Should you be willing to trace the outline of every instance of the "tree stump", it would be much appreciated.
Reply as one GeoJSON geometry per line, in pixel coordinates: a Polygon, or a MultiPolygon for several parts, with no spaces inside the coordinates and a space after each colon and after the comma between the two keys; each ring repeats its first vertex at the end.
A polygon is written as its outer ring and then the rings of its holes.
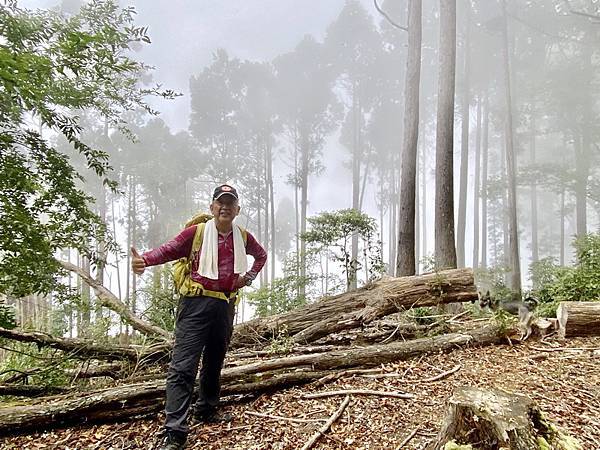
{"type": "Polygon", "coordinates": [[[449,409],[436,441],[430,450],[469,449],[480,449],[493,450],[497,449],[526,450],[553,449],[574,450],[583,448],[577,441],[561,433],[544,419],[540,411],[531,399],[523,395],[510,393],[497,389],[486,390],[468,386],[456,392],[449,400],[449,409]]]}
{"type": "Polygon", "coordinates": [[[575,336],[596,336],[600,335],[600,302],[561,302],[557,310],[557,318],[559,322],[559,336],[563,338],[575,336]]]}

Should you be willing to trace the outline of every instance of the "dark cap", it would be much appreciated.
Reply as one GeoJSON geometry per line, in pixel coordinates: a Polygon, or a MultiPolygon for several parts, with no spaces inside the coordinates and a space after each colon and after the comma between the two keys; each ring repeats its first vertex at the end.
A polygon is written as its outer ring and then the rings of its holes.
{"type": "Polygon", "coordinates": [[[238,199],[238,195],[236,189],[226,184],[219,186],[214,190],[213,195],[213,200],[215,200],[219,198],[224,195],[229,195],[233,196],[237,201],[238,199]]]}

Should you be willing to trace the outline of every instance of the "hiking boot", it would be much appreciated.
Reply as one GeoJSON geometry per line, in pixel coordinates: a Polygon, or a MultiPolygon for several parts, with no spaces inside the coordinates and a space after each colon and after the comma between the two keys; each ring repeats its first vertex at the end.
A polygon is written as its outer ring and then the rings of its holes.
{"type": "Polygon", "coordinates": [[[187,438],[187,436],[185,433],[181,432],[167,430],[165,432],[160,445],[159,450],[180,450],[184,449],[187,438]]]}
{"type": "Polygon", "coordinates": [[[220,413],[216,410],[209,411],[205,411],[201,412],[195,411],[193,416],[196,423],[216,424],[219,423],[230,423],[233,419],[233,415],[226,413],[220,413]]]}

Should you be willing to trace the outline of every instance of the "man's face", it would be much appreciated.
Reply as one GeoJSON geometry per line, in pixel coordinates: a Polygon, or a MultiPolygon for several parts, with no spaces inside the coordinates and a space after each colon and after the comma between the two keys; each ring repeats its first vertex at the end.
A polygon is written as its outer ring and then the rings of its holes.
{"type": "Polygon", "coordinates": [[[224,223],[232,222],[239,213],[240,209],[237,199],[231,195],[226,194],[221,196],[217,199],[213,200],[210,206],[211,212],[216,220],[219,222],[224,223]]]}

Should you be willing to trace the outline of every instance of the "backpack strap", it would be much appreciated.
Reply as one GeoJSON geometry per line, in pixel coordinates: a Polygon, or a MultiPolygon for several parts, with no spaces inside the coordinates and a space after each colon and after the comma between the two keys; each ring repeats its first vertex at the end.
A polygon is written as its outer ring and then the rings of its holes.
{"type": "Polygon", "coordinates": [[[193,260],[195,254],[201,249],[203,241],[203,236],[205,227],[205,223],[199,223],[197,226],[193,241],[192,246],[189,257],[189,261],[193,260]]]}

